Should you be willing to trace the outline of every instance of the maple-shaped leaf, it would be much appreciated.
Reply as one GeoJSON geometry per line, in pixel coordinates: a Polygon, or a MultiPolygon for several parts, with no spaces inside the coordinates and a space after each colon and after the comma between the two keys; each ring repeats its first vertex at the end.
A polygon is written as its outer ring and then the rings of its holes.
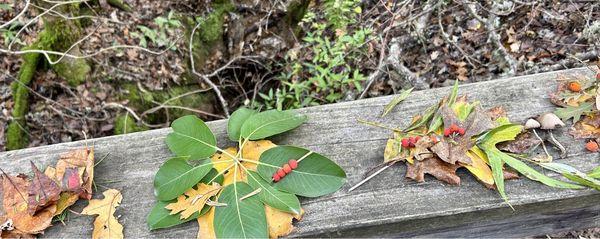
{"type": "Polygon", "coordinates": [[[458,115],[455,111],[446,106],[442,106],[441,111],[443,115],[443,120],[446,127],[455,124],[465,129],[465,134],[461,136],[457,136],[452,139],[444,138],[439,142],[434,145],[431,149],[440,159],[451,164],[458,162],[466,164],[471,164],[471,160],[465,153],[475,145],[475,142],[472,137],[480,134],[492,128],[493,124],[489,115],[478,106],[474,106],[464,121],[461,121],[458,115]]]}
{"type": "Polygon", "coordinates": [[[56,182],[51,179],[40,171],[33,162],[30,161],[33,173],[33,177],[32,181],[29,185],[28,190],[28,211],[30,215],[34,215],[38,210],[50,204],[57,202],[60,197],[61,190],[60,189],[56,182]]]}
{"type": "Polygon", "coordinates": [[[218,183],[214,183],[209,185],[201,183],[197,185],[197,189],[191,188],[184,193],[184,195],[180,195],[175,203],[168,204],[165,208],[171,211],[171,215],[175,214],[180,213],[180,219],[186,219],[195,213],[202,211],[206,203],[210,198],[214,196],[220,191],[221,187],[218,183]]]}
{"type": "Polygon", "coordinates": [[[424,180],[425,174],[429,174],[433,176],[439,180],[454,185],[460,185],[460,177],[456,176],[456,171],[461,165],[451,164],[443,161],[436,157],[432,157],[421,161],[417,160],[412,164],[407,164],[406,177],[414,180],[418,182],[423,182],[424,180]]]}
{"type": "Polygon", "coordinates": [[[123,226],[118,221],[114,214],[122,199],[122,195],[117,189],[109,189],[103,192],[104,198],[102,199],[96,199],[90,200],[88,206],[84,208],[81,214],[88,215],[97,215],[94,221],[94,229],[92,235],[92,239],[107,238],[123,238],[123,226]]]}
{"type": "Polygon", "coordinates": [[[582,115],[590,113],[593,111],[593,107],[594,103],[592,102],[584,102],[577,106],[565,106],[567,107],[557,109],[554,113],[560,118],[564,121],[566,121],[572,118],[574,123],[577,123],[580,119],[582,115]]]}

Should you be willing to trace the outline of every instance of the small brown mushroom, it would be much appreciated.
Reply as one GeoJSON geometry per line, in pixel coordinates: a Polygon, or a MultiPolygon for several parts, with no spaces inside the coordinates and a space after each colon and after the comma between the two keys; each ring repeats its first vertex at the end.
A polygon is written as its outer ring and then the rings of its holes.
{"type": "Polygon", "coordinates": [[[541,115],[537,119],[541,125],[540,129],[546,129],[550,136],[550,142],[555,146],[561,151],[561,157],[565,157],[567,153],[565,148],[554,136],[552,132],[552,130],[565,126],[565,124],[558,116],[553,113],[545,113],[541,115]]]}
{"type": "Polygon", "coordinates": [[[550,162],[552,161],[552,157],[548,152],[545,144],[543,139],[540,137],[535,129],[538,128],[542,127],[541,126],[540,122],[532,118],[531,118],[527,120],[524,126],[525,129],[531,129],[534,134],[538,140],[539,140],[546,155],[546,159],[543,160],[550,162]]]}
{"type": "Polygon", "coordinates": [[[531,129],[540,128],[541,126],[541,124],[536,120],[532,118],[531,118],[527,120],[524,126],[525,129],[531,129]]]}
{"type": "Polygon", "coordinates": [[[558,127],[562,127],[565,126],[564,122],[557,116],[553,113],[545,113],[541,115],[540,115],[537,120],[541,125],[541,129],[553,130],[554,129],[558,127]]]}

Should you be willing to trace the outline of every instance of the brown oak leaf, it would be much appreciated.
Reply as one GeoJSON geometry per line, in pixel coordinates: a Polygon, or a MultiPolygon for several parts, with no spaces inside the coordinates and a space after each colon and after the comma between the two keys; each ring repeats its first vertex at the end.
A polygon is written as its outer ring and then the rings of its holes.
{"type": "Polygon", "coordinates": [[[593,115],[586,116],[581,120],[574,124],[572,128],[568,132],[575,138],[579,139],[600,138],[600,113],[597,113],[593,115]]]}
{"type": "Polygon", "coordinates": [[[50,226],[53,217],[56,210],[56,205],[54,204],[49,205],[39,211],[34,215],[30,215],[28,211],[28,196],[27,191],[30,183],[25,175],[13,176],[4,175],[2,178],[2,208],[4,208],[7,217],[13,221],[14,230],[10,233],[21,236],[26,236],[30,234],[38,234],[43,232],[46,228],[50,226]]]}
{"type": "Polygon", "coordinates": [[[526,131],[520,134],[512,141],[503,142],[497,145],[497,148],[503,151],[519,154],[529,151],[532,147],[541,143],[541,141],[530,132],[526,131]]]}
{"type": "Polygon", "coordinates": [[[414,164],[407,164],[406,177],[414,180],[418,182],[423,182],[426,174],[430,174],[439,180],[454,185],[460,185],[460,178],[456,174],[456,170],[462,166],[448,163],[441,160],[437,157],[432,157],[421,161],[415,161],[414,164]]]}

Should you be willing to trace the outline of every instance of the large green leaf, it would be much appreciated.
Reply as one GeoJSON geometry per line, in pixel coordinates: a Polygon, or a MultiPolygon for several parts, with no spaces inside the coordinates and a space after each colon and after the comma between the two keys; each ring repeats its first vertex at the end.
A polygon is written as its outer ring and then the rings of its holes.
{"type": "Polygon", "coordinates": [[[170,215],[171,211],[165,208],[168,204],[175,202],[177,200],[173,200],[169,201],[158,201],[153,208],[147,218],[147,224],[150,230],[153,230],[162,228],[166,228],[181,224],[189,221],[194,220],[201,215],[197,212],[193,214],[188,218],[183,220],[181,219],[179,214],[170,215]]]}
{"type": "MultiPolygon", "coordinates": [[[[550,162],[552,163],[540,163],[540,166],[558,173],[560,173],[567,178],[582,185],[590,187],[600,191],[600,181],[586,174],[571,166],[564,164],[550,162]]],[[[584,187],[577,188],[580,189],[584,187]]],[[[573,185],[576,186],[578,185],[573,185]]]]}
{"type": "Polygon", "coordinates": [[[557,188],[576,189],[580,189],[583,187],[573,184],[564,182],[547,176],[537,171],[529,166],[523,162],[512,157],[508,156],[508,157],[503,158],[504,162],[511,167],[530,179],[537,181],[549,186],[557,188]]]}
{"type": "Polygon", "coordinates": [[[564,121],[566,121],[571,118],[573,118],[573,123],[576,123],[580,118],[583,114],[591,112],[593,109],[593,102],[584,102],[577,106],[568,106],[564,108],[560,108],[555,111],[555,114],[564,121]]]}
{"type": "Polygon", "coordinates": [[[155,194],[160,201],[167,201],[173,199],[182,194],[187,190],[197,184],[211,169],[213,165],[210,160],[203,160],[196,166],[191,166],[183,158],[172,158],[164,163],[159,169],[155,176],[154,181],[155,194]]]}
{"type": "Polygon", "coordinates": [[[389,113],[395,106],[407,98],[411,93],[414,88],[409,88],[411,89],[405,90],[402,92],[386,105],[382,114],[381,117],[383,117],[389,113]]]}
{"type": "MultiPolygon", "coordinates": [[[[343,169],[334,162],[323,156],[313,152],[299,163],[297,168],[287,175],[280,181],[274,184],[277,189],[298,195],[308,197],[316,197],[335,192],[344,184],[346,175],[343,169]]],[[[262,153],[259,161],[265,164],[259,164],[257,169],[259,174],[266,180],[271,180],[271,176],[276,172],[278,168],[273,166],[281,167],[291,159],[300,159],[307,154],[310,150],[292,146],[277,146],[262,153]]]]}
{"type": "Polygon", "coordinates": [[[487,154],[492,171],[492,175],[498,191],[502,198],[508,203],[508,198],[505,192],[504,185],[503,166],[505,157],[510,157],[496,148],[496,144],[502,142],[510,140],[514,140],[517,135],[521,132],[523,127],[520,125],[512,124],[508,124],[497,127],[491,130],[487,133],[481,136],[478,140],[479,147],[487,154]]]}
{"type": "Polygon", "coordinates": [[[301,213],[300,203],[297,197],[293,194],[280,191],[274,188],[270,183],[266,181],[257,173],[253,171],[248,171],[248,184],[254,189],[261,189],[259,196],[260,200],[264,203],[272,207],[288,213],[299,214],[301,213]]]}
{"type": "Polygon", "coordinates": [[[297,127],[306,121],[306,116],[298,115],[290,111],[285,111],[269,110],[250,116],[244,123],[241,129],[241,136],[246,139],[253,140],[258,140],[288,131],[297,127]]]}
{"type": "Polygon", "coordinates": [[[205,123],[197,117],[192,115],[184,116],[174,121],[172,125],[173,132],[168,135],[166,139],[166,143],[171,151],[178,156],[189,156],[190,159],[201,159],[209,157],[216,152],[216,140],[214,135],[205,123]]]}
{"type": "Polygon", "coordinates": [[[598,167],[597,167],[590,172],[589,171],[588,176],[592,177],[593,178],[600,179],[600,166],[598,167]]]}
{"type": "Polygon", "coordinates": [[[245,121],[253,115],[257,113],[257,111],[253,110],[243,107],[241,107],[234,112],[228,120],[228,130],[227,128],[228,135],[230,140],[234,141],[238,141],[240,139],[241,129],[245,121]]]}
{"type": "Polygon", "coordinates": [[[217,238],[268,238],[268,230],[264,205],[259,199],[257,195],[251,196],[241,200],[240,199],[255,191],[249,185],[243,182],[238,182],[229,185],[224,188],[219,197],[219,202],[227,204],[227,206],[216,207],[214,222],[214,227],[217,238]]]}

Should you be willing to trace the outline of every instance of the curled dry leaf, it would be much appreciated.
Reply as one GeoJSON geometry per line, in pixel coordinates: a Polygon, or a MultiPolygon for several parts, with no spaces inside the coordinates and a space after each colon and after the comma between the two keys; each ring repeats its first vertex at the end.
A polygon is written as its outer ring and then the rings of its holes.
{"type": "Polygon", "coordinates": [[[33,173],[33,177],[32,181],[29,185],[28,190],[28,211],[30,215],[34,215],[38,210],[56,202],[60,197],[60,189],[56,182],[51,179],[40,171],[33,162],[30,162],[33,173]]]}
{"type": "Polygon", "coordinates": [[[88,215],[98,215],[94,221],[94,229],[92,235],[92,239],[105,238],[123,238],[123,226],[118,221],[114,214],[122,199],[122,195],[117,189],[109,189],[103,192],[104,198],[102,199],[96,199],[90,200],[88,206],[84,208],[81,214],[88,215]]]}
{"type": "Polygon", "coordinates": [[[16,177],[4,175],[2,178],[2,204],[6,218],[12,220],[14,228],[11,232],[13,235],[26,236],[26,237],[32,234],[38,234],[50,226],[53,217],[56,211],[56,205],[52,204],[47,206],[33,215],[30,215],[28,211],[28,189],[30,183],[25,175],[20,175],[16,177]]]}
{"type": "Polygon", "coordinates": [[[80,198],[91,199],[92,193],[92,185],[94,173],[94,152],[92,148],[86,149],[75,150],[62,155],[56,165],[56,179],[61,182],[61,186],[63,190],[77,192],[80,196],[80,198]]]}

